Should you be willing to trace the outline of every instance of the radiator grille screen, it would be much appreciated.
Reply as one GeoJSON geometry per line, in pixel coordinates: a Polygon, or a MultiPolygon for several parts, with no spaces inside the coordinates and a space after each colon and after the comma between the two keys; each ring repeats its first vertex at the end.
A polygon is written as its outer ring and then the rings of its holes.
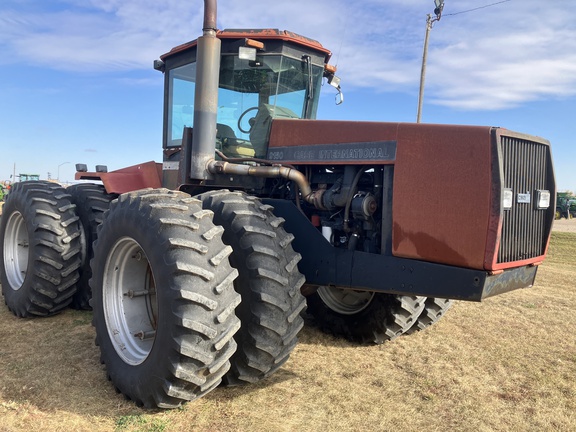
{"type": "MultiPolygon", "coordinates": [[[[535,203],[537,190],[545,190],[554,191],[554,185],[548,184],[550,176],[549,146],[523,139],[501,136],[501,149],[503,158],[504,180],[504,188],[511,189],[514,197],[511,210],[504,210],[502,232],[500,246],[498,253],[498,263],[506,263],[534,258],[544,254],[549,232],[547,220],[550,210],[537,210],[535,203]],[[527,195],[531,196],[529,203],[524,202],[527,195]],[[524,194],[520,199],[519,194],[524,194]]],[[[553,197],[551,197],[551,207],[553,204],[553,197]]]]}

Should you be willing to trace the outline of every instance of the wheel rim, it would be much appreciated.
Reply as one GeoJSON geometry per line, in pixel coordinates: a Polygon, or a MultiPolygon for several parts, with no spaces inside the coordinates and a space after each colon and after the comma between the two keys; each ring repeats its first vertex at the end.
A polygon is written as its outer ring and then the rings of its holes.
{"type": "Polygon", "coordinates": [[[155,338],[157,326],[157,308],[156,287],[149,262],[141,246],[134,240],[130,238],[122,238],[116,242],[107,259],[104,272],[102,294],[105,319],[110,338],[118,355],[127,363],[131,365],[138,365],[145,361],[151,351],[155,338]]]}
{"type": "Polygon", "coordinates": [[[352,315],[360,312],[368,307],[374,297],[375,292],[359,291],[324,286],[317,289],[317,292],[320,297],[327,307],[338,313],[346,315],[352,315]]]}
{"type": "Polygon", "coordinates": [[[4,243],[4,264],[6,271],[6,276],[10,287],[14,290],[20,290],[25,278],[28,266],[29,256],[29,237],[24,219],[20,213],[16,211],[9,216],[6,227],[4,243]]]}

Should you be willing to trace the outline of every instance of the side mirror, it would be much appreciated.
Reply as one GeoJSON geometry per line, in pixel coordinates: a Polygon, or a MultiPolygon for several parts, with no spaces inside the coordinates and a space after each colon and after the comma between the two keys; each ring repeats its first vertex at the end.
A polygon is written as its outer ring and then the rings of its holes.
{"type": "Polygon", "coordinates": [[[339,105],[343,103],[344,99],[343,93],[342,93],[340,85],[340,78],[332,74],[328,76],[327,75],[328,84],[335,88],[338,92],[336,96],[336,105],[339,105]]]}

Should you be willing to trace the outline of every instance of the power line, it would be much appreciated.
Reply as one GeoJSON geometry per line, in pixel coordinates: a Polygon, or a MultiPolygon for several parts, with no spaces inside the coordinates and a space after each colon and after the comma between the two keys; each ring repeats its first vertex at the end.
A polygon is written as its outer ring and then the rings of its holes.
{"type": "Polygon", "coordinates": [[[449,14],[444,14],[441,16],[453,16],[470,12],[486,8],[504,3],[511,1],[512,0],[503,0],[498,2],[478,7],[471,9],[449,14]]]}

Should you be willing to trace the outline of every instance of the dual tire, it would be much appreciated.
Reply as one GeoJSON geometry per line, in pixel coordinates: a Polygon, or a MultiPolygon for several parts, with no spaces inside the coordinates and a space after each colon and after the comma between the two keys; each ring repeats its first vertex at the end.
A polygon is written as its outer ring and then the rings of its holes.
{"type": "Polygon", "coordinates": [[[109,378],[120,392],[140,406],[171,408],[204,395],[216,387],[230,368],[230,358],[236,350],[234,335],[241,326],[234,309],[240,304],[240,295],[234,291],[233,282],[239,273],[230,266],[228,258],[233,250],[222,242],[223,229],[212,222],[212,212],[202,208],[201,202],[183,193],[160,189],[123,194],[112,203],[99,229],[92,262],[93,323],[96,329],[96,341],[101,351],[101,361],[106,365],[109,378]]]}
{"type": "Polygon", "coordinates": [[[362,291],[356,291],[331,287],[320,287],[316,292],[308,297],[308,313],[313,316],[316,323],[322,331],[338,336],[343,337],[353,342],[380,344],[394,339],[408,331],[415,323],[425,307],[425,297],[413,296],[402,296],[362,291]]]}
{"type": "Polygon", "coordinates": [[[285,363],[297,342],[297,335],[304,324],[300,314],[306,305],[299,289],[305,280],[296,268],[301,256],[290,247],[293,237],[282,230],[283,219],[273,216],[271,207],[242,193],[223,191],[209,193],[193,198],[183,193],[164,190],[150,190],[121,195],[105,214],[94,248],[91,283],[93,295],[94,323],[102,361],[107,367],[109,377],[119,391],[142,406],[170,408],[202,396],[222,382],[232,385],[258,381],[269,376],[285,363]]]}
{"type": "Polygon", "coordinates": [[[294,237],[283,229],[284,219],[274,216],[271,206],[262,204],[258,199],[241,192],[222,190],[199,195],[204,209],[214,212],[214,222],[224,228],[223,242],[232,247],[230,262],[240,273],[233,286],[243,299],[236,311],[242,322],[242,326],[235,338],[238,344],[238,349],[231,359],[231,370],[225,376],[225,384],[232,385],[256,382],[269,376],[284,364],[297,343],[297,336],[304,324],[301,315],[306,306],[306,302],[300,291],[305,279],[296,266],[302,257],[290,246],[294,237]]]}
{"type": "Polygon", "coordinates": [[[76,309],[83,310],[91,310],[90,302],[92,295],[91,289],[89,283],[92,273],[90,262],[94,255],[92,246],[97,237],[97,228],[102,222],[104,213],[109,209],[110,204],[113,199],[117,198],[118,194],[111,194],[107,193],[105,187],[99,184],[82,183],[70,186],[66,188],[67,193],[70,194],[70,200],[76,207],[76,212],[79,218],[82,232],[82,244],[81,265],[79,269],[79,279],[77,285],[77,292],[73,297],[70,306],[76,309]]]}
{"type": "Polygon", "coordinates": [[[404,334],[409,334],[426,328],[437,322],[452,305],[452,300],[414,296],[398,295],[343,289],[332,287],[321,287],[307,298],[308,306],[307,312],[313,317],[316,324],[323,331],[353,342],[380,344],[398,337],[404,334]]]}
{"type": "Polygon", "coordinates": [[[0,223],[0,270],[2,289],[6,305],[18,317],[47,316],[55,314],[70,305],[76,292],[82,253],[82,234],[78,216],[66,190],[54,183],[41,181],[14,183],[5,205],[0,223]]]}

